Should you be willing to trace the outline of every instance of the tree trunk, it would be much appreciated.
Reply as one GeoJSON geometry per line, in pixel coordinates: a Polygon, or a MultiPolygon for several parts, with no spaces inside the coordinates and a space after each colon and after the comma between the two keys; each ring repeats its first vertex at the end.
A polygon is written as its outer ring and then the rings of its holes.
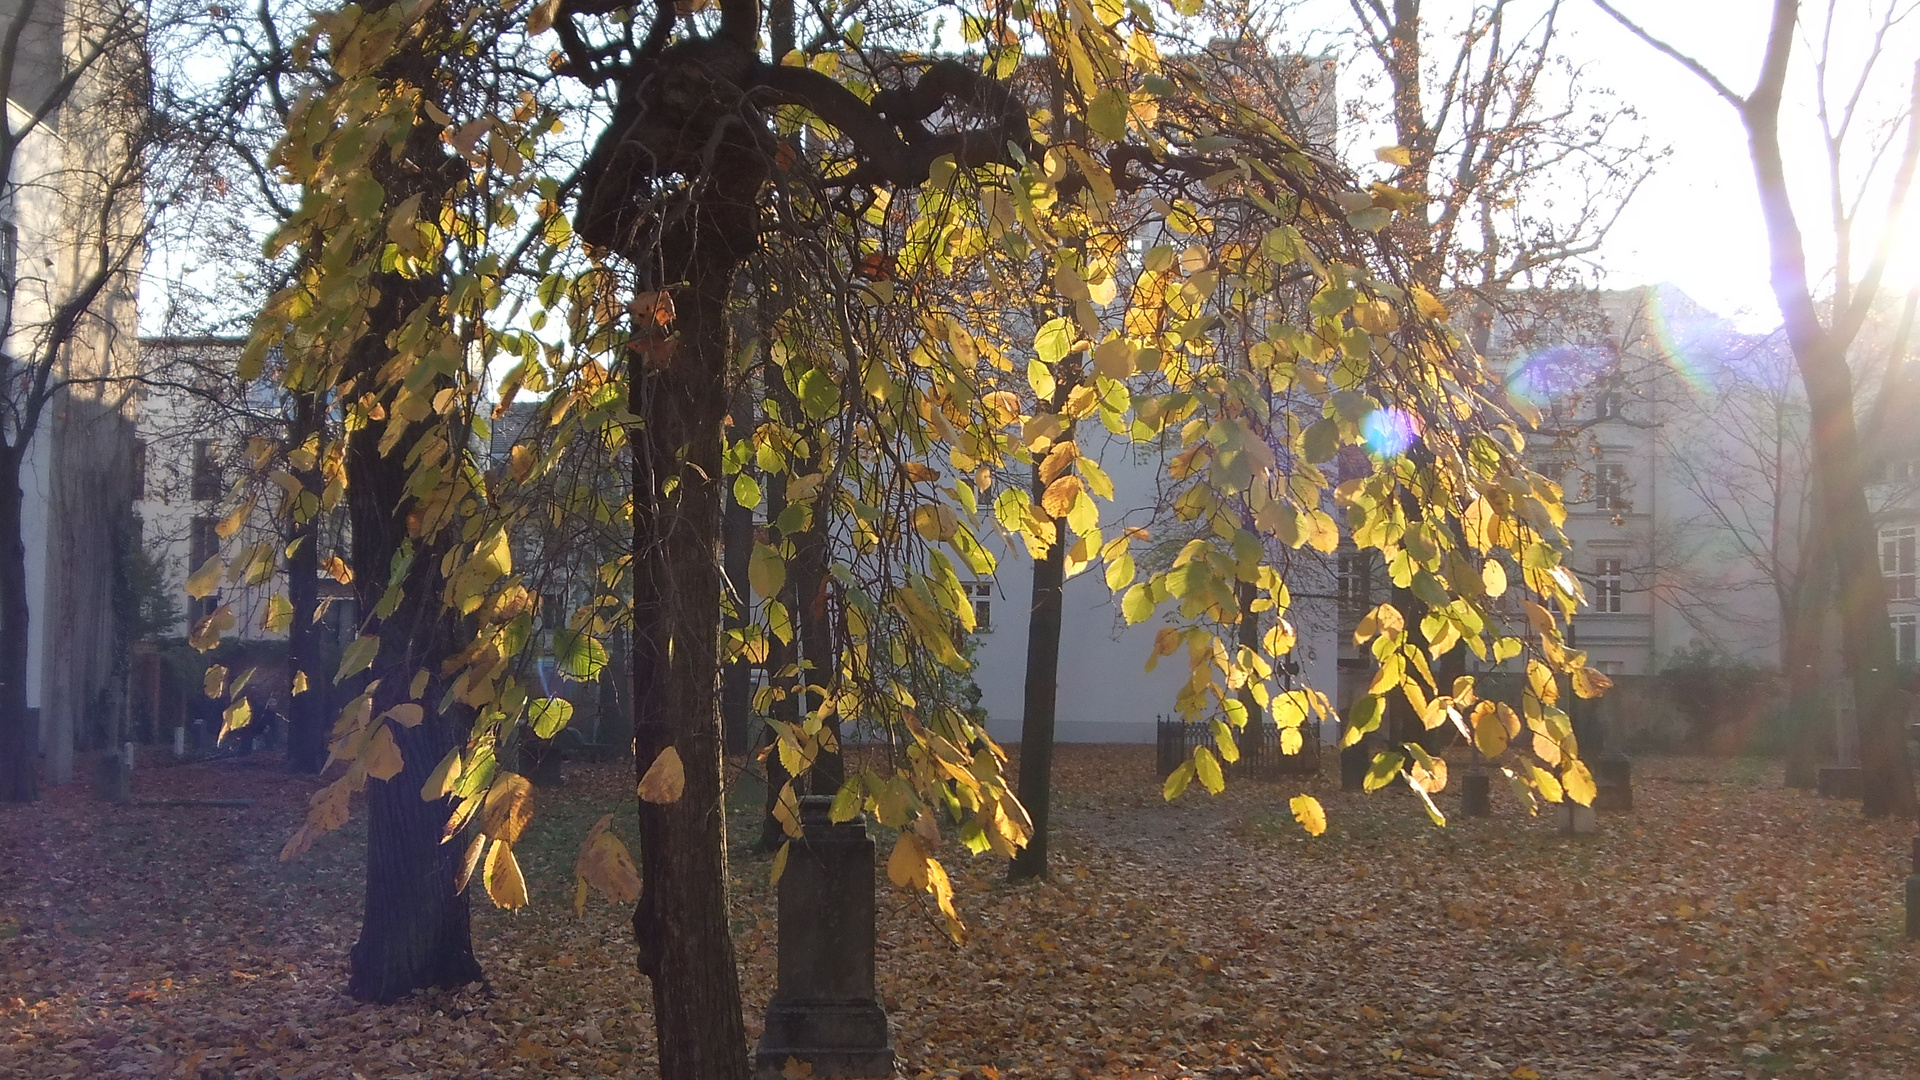
{"type": "Polygon", "coordinates": [[[651,979],[662,1080],[745,1080],[750,1074],[736,965],[729,927],[720,728],[716,697],[720,580],[716,559],[720,527],[721,431],[727,407],[728,331],[725,308],[737,261],[696,246],[683,267],[689,285],[675,291],[679,345],[663,369],[651,371],[634,362],[630,408],[641,420],[636,431],[634,489],[636,769],[643,774],[664,750],[674,748],[684,764],[685,792],[673,803],[639,802],[643,892],[633,917],[640,971],[651,979]]]}
{"type": "MultiPolygon", "coordinates": [[[[404,595],[393,612],[369,627],[381,640],[368,679],[379,679],[374,716],[408,699],[415,673],[424,669],[434,676],[422,698],[428,711],[423,722],[412,728],[392,726],[403,760],[403,771],[390,781],[368,781],[368,854],[365,907],[360,937],[353,949],[349,991],[359,1000],[386,1002],[417,989],[463,985],[483,978],[471,948],[468,894],[455,891],[462,845],[442,842],[453,806],[451,800],[423,801],[420,792],[426,778],[454,746],[464,742],[468,723],[458,708],[450,716],[434,708],[445,690],[438,677],[445,660],[456,651],[453,615],[442,603],[441,545],[416,548],[402,578],[404,595]]],[[[413,539],[409,522],[416,501],[408,492],[411,452],[441,419],[434,416],[408,426],[387,454],[380,451],[385,425],[367,425],[349,435],[345,455],[353,585],[363,619],[376,609],[397,567],[395,559],[413,539]]],[[[365,330],[347,358],[345,377],[370,388],[393,355],[387,341],[405,325],[410,315],[440,301],[442,279],[382,274],[373,279],[378,299],[367,313],[365,330]]],[[[375,170],[391,204],[418,195],[425,215],[437,214],[459,172],[450,168],[439,125],[422,116],[388,165],[375,170]]],[[[427,87],[441,85],[432,56],[408,51],[388,62],[384,76],[392,82],[427,87]]],[[[393,407],[391,390],[382,404],[393,407]]]]}
{"type": "MultiPolygon", "coordinates": [[[[319,542],[319,513],[317,509],[305,521],[293,520],[286,540],[295,547],[287,558],[288,598],[293,611],[288,629],[287,658],[290,684],[296,684],[305,675],[306,691],[290,695],[286,710],[288,730],[286,766],[289,772],[315,775],[326,765],[329,724],[328,708],[330,679],[322,664],[320,631],[313,619],[318,608],[319,542]]],[[[287,443],[296,448],[320,431],[320,404],[316,394],[301,391],[294,396],[294,415],[287,443]]],[[[295,471],[303,491],[317,493],[323,488],[317,469],[295,471]]]]}
{"type": "Polygon", "coordinates": [[[1781,664],[1787,685],[1786,724],[1788,735],[1784,779],[1787,787],[1806,789],[1816,788],[1820,763],[1833,759],[1836,745],[1832,716],[1821,691],[1824,672],[1822,665],[1830,590],[1831,562],[1826,556],[1817,513],[1804,542],[1819,549],[1800,559],[1801,570],[1781,604],[1782,641],[1781,664]]]}
{"type": "Polygon", "coordinates": [[[27,704],[29,609],[26,594],[25,546],[23,532],[23,493],[19,476],[24,451],[0,447],[0,801],[31,802],[38,798],[38,732],[27,704]]]}
{"type": "MultiPolygon", "coordinates": [[[[469,895],[456,891],[463,845],[442,842],[453,807],[451,798],[427,802],[419,794],[430,773],[465,736],[465,717],[456,709],[451,716],[433,708],[446,688],[435,678],[423,698],[429,710],[423,723],[411,728],[389,725],[403,758],[403,771],[390,781],[368,780],[368,854],[365,905],[361,934],[351,953],[350,993],[361,1001],[390,1002],[416,989],[462,986],[484,978],[471,949],[469,895]]],[[[389,584],[390,569],[409,536],[408,456],[432,421],[409,429],[388,454],[380,454],[381,426],[365,426],[349,438],[346,460],[354,585],[361,612],[372,612],[389,584]]],[[[380,681],[372,709],[376,716],[407,699],[416,670],[436,673],[454,650],[452,621],[442,602],[441,551],[429,548],[416,553],[404,578],[404,597],[392,614],[372,625],[381,642],[370,676],[380,681]]],[[[422,282],[381,280],[381,302],[369,315],[370,331],[356,349],[356,369],[372,373],[384,362],[386,333],[427,297],[422,282]]]]}
{"type": "MultiPolygon", "coordinates": [[[[1068,548],[1066,519],[1055,518],[1056,537],[1043,558],[1034,564],[1029,621],[1018,788],[1018,796],[1032,823],[1032,834],[1025,847],[1015,853],[1009,869],[1009,879],[1017,881],[1047,876],[1052,761],[1055,737],[1059,651],[1063,617],[1064,560],[1068,548]]],[[[1032,496],[1038,506],[1045,487],[1035,460],[1032,496]]]]}
{"type": "Polygon", "coordinates": [[[1770,280],[1807,396],[1811,420],[1813,481],[1832,556],[1843,654],[1854,690],[1863,762],[1863,813],[1870,817],[1914,815],[1915,803],[1884,583],[1879,568],[1876,527],[1865,496],[1852,378],[1846,355],[1853,333],[1837,328],[1845,313],[1835,310],[1833,328],[1823,324],[1812,298],[1803,238],[1788,193],[1778,128],[1782,90],[1792,46],[1798,4],[1777,0],[1762,73],[1755,91],[1740,105],[1771,255],[1770,280]]]}
{"type": "MultiPolygon", "coordinates": [[[[769,724],[764,729],[762,766],[765,783],[761,829],[758,845],[762,852],[774,852],[788,839],[775,811],[782,790],[792,778],[780,757],[775,729],[769,724]]],[[[780,680],[798,677],[781,674],[799,660],[799,637],[783,642],[776,636],[769,642],[767,666],[771,683],[778,685],[780,680]]],[[[785,695],[773,701],[769,710],[771,719],[790,725],[799,722],[800,698],[796,689],[789,686],[785,695]]],[[[784,473],[768,477],[767,491],[768,509],[767,519],[770,524],[783,515],[787,505],[785,496],[786,482],[784,473]]],[[[780,599],[791,615],[798,607],[793,598],[798,593],[796,582],[791,575],[780,591],[780,599]]],[[[770,374],[770,381],[778,377],[770,374]]]]}

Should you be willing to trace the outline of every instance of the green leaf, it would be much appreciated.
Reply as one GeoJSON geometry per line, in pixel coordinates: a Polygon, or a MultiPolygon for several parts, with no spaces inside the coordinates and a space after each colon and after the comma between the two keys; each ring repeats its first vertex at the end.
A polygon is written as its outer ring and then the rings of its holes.
{"type": "Polygon", "coordinates": [[[1193,762],[1196,775],[1210,794],[1217,794],[1224,790],[1225,782],[1220,763],[1213,753],[1207,748],[1203,746],[1195,749],[1193,762]]]}
{"type": "Polygon", "coordinates": [[[608,662],[608,655],[604,645],[589,635],[571,630],[556,630],[552,638],[556,663],[562,674],[576,681],[584,682],[596,680],[608,662]]]}
{"type": "Polygon", "coordinates": [[[859,814],[864,803],[863,786],[860,777],[856,775],[847,779],[836,793],[829,811],[830,820],[836,824],[849,821],[859,814]]]}
{"type": "MultiPolygon", "coordinates": [[[[1116,558],[1108,562],[1105,572],[1105,579],[1110,591],[1119,592],[1134,581],[1136,571],[1132,555],[1123,553],[1116,558]]],[[[1129,618],[1129,622],[1138,621],[1129,618]]]]}
{"type": "Polygon", "coordinates": [[[761,488],[755,478],[748,473],[742,472],[736,478],[732,487],[732,493],[736,505],[746,509],[751,509],[757,506],[761,497],[761,488]]]}
{"type": "Polygon", "coordinates": [[[1183,763],[1170,773],[1163,785],[1163,798],[1167,801],[1172,801],[1182,794],[1194,777],[1194,767],[1191,761],[1183,763]]]}
{"type": "Polygon", "coordinates": [[[563,698],[549,697],[535,700],[528,709],[535,736],[542,739],[552,739],[569,724],[574,712],[574,704],[563,698]]]}
{"type": "Polygon", "coordinates": [[[1153,615],[1156,605],[1152,598],[1151,591],[1145,583],[1134,585],[1127,590],[1122,599],[1122,614],[1130,626],[1143,622],[1153,615]]]}
{"type": "Polygon", "coordinates": [[[1108,140],[1116,142],[1123,141],[1127,133],[1128,101],[1122,89],[1110,87],[1099,92],[1087,108],[1086,120],[1089,128],[1096,134],[1108,140]]]}
{"type": "Polygon", "coordinates": [[[1369,793],[1391,784],[1401,771],[1406,759],[1402,754],[1392,751],[1383,751],[1373,759],[1364,781],[1364,789],[1369,793]]]}
{"type": "Polygon", "coordinates": [[[824,420],[838,411],[840,393],[829,373],[820,368],[813,368],[800,375],[797,390],[802,409],[811,419],[824,420]]]}
{"type": "Polygon", "coordinates": [[[335,678],[337,683],[360,671],[369,668],[378,654],[380,641],[378,635],[361,635],[344,650],[341,662],[335,678]]]}
{"type": "Polygon", "coordinates": [[[1062,317],[1051,320],[1044,324],[1036,334],[1034,341],[1035,350],[1042,362],[1049,365],[1057,363],[1066,356],[1074,338],[1071,324],[1068,319],[1062,317]]]}
{"type": "Polygon", "coordinates": [[[1337,424],[1333,420],[1324,418],[1308,427],[1303,437],[1303,453],[1308,461],[1316,463],[1326,461],[1334,457],[1339,448],[1339,433],[1337,424]]]}
{"type": "Polygon", "coordinates": [[[755,542],[749,561],[749,579],[754,592],[767,600],[777,596],[784,585],[786,577],[786,564],[776,547],[762,542],[755,542]]]}

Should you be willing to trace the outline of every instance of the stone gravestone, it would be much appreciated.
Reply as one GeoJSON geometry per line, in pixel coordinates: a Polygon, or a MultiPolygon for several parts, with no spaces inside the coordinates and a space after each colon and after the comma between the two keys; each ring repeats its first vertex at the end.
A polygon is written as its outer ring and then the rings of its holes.
{"type": "Polygon", "coordinates": [[[1837,688],[1834,716],[1838,764],[1821,767],[1818,772],[1817,790],[1820,795],[1837,798],[1856,799],[1863,797],[1863,775],[1859,755],[1859,736],[1851,682],[1843,679],[1837,688]]]}
{"type": "Polygon", "coordinates": [[[756,1080],[779,1080],[790,1057],[810,1066],[814,1077],[893,1077],[895,1058],[886,1016],[875,995],[875,849],[862,817],[836,825],[829,818],[830,796],[805,796],[800,801],[802,837],[793,841],[779,885],[777,983],[756,1055],[756,1080]]]}
{"type": "Polygon", "coordinates": [[[1462,792],[1462,811],[1464,816],[1473,817],[1486,817],[1491,815],[1490,796],[1490,779],[1486,772],[1477,764],[1463,777],[1462,792]]]}

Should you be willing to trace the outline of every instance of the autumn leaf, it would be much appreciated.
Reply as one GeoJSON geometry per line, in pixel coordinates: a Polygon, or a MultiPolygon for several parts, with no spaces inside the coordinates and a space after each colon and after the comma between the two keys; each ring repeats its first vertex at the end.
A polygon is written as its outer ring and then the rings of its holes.
{"type": "Polygon", "coordinates": [[[602,817],[592,828],[581,846],[575,867],[577,883],[575,898],[576,915],[584,914],[587,887],[591,886],[616,904],[632,903],[639,898],[641,882],[637,869],[626,846],[610,830],[614,815],[609,814],[602,817]]]}
{"type": "Polygon", "coordinates": [[[376,731],[362,759],[368,777],[382,781],[389,781],[399,774],[403,767],[402,755],[394,740],[391,729],[383,724],[376,731]]]}
{"type": "Polygon", "coordinates": [[[496,906],[511,910],[524,906],[529,901],[525,882],[509,842],[497,839],[492,842],[486,861],[483,882],[487,894],[496,906]]]}
{"type": "Polygon", "coordinates": [[[675,746],[669,745],[660,752],[639,781],[637,794],[641,800],[657,804],[671,804],[682,796],[685,785],[684,767],[680,756],[675,746]]]}
{"type": "Polygon", "coordinates": [[[496,773],[488,790],[480,812],[480,831],[486,835],[512,844],[518,840],[525,826],[533,817],[533,792],[531,783],[523,775],[503,770],[496,773]]]}
{"type": "Polygon", "coordinates": [[[404,727],[411,728],[421,724],[424,718],[424,708],[417,703],[408,702],[396,705],[386,711],[383,715],[404,727]]]}
{"type": "Polygon", "coordinates": [[[1568,759],[1563,765],[1561,771],[1561,782],[1566,796],[1582,806],[1590,806],[1597,793],[1595,782],[1586,764],[1578,759],[1568,759]]]}
{"type": "Polygon", "coordinates": [[[1072,510],[1082,490],[1082,482],[1078,476],[1070,474],[1058,477],[1046,487],[1041,500],[1042,506],[1048,516],[1056,519],[1067,517],[1072,510]]]}
{"type": "Polygon", "coordinates": [[[1310,836],[1318,837],[1326,832],[1327,822],[1325,811],[1317,799],[1310,795],[1302,794],[1291,798],[1289,805],[1295,819],[1310,836]]]}

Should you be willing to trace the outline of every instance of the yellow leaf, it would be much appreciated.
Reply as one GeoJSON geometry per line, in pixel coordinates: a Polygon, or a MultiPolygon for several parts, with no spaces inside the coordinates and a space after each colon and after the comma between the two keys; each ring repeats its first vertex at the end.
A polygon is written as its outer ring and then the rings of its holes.
{"type": "Polygon", "coordinates": [[[576,914],[584,913],[585,888],[589,885],[616,903],[625,904],[639,899],[641,883],[637,869],[626,846],[610,830],[613,815],[609,814],[602,817],[589,832],[580,850],[575,869],[578,885],[576,892],[576,914]]]}
{"type": "Polygon", "coordinates": [[[888,860],[887,871],[889,880],[901,888],[924,885],[925,877],[926,854],[917,836],[911,830],[902,831],[888,860]]]}
{"type": "Polygon", "coordinates": [[[777,885],[784,873],[787,863],[791,847],[792,840],[787,840],[782,843],[775,856],[769,874],[769,883],[777,885]]]}
{"type": "Polygon", "coordinates": [[[1483,700],[1472,710],[1471,721],[1475,746],[1488,758],[1496,758],[1506,750],[1509,740],[1506,726],[1498,715],[1495,703],[1483,700]]]}
{"type": "Polygon", "coordinates": [[[1411,162],[1410,152],[1403,146],[1394,145],[1376,148],[1375,157],[1381,162],[1401,167],[1408,167],[1411,162]]]}
{"type": "Polygon", "coordinates": [[[223,741],[227,735],[247,727],[251,721],[251,713],[250,704],[247,699],[241,698],[230,705],[224,710],[222,728],[216,741],[223,741]]]}
{"type": "Polygon", "coordinates": [[[1438,322],[1446,322],[1450,316],[1445,305],[1429,291],[1416,285],[1411,291],[1417,312],[1423,317],[1438,322]]]}
{"type": "Polygon", "coordinates": [[[370,742],[363,758],[366,773],[375,780],[388,781],[401,772],[403,765],[402,756],[388,726],[381,725],[370,742]]]}
{"type": "Polygon", "coordinates": [[[1069,474],[1057,478],[1046,487],[1041,500],[1042,506],[1050,518],[1064,518],[1071,512],[1082,490],[1082,482],[1078,476],[1069,474]]]}
{"type": "Polygon", "coordinates": [[[423,721],[424,713],[423,707],[416,703],[409,702],[396,705],[388,710],[383,715],[404,727],[411,728],[417,726],[423,721]]]}
{"type": "Polygon", "coordinates": [[[497,774],[488,790],[481,812],[481,832],[509,843],[517,841],[533,813],[532,785],[525,777],[513,772],[503,770],[497,774]]]}
{"type": "Polygon", "coordinates": [[[495,840],[490,849],[486,861],[483,883],[490,898],[497,906],[511,910],[524,906],[528,900],[525,882],[509,844],[501,840],[495,840]]]}
{"type": "Polygon", "coordinates": [[[208,667],[203,680],[203,692],[206,697],[217,698],[225,693],[227,670],[224,666],[215,664],[208,667]]]}
{"type": "Polygon", "coordinates": [[[295,673],[292,682],[291,693],[296,694],[304,694],[308,689],[308,681],[306,673],[303,670],[295,673]]]}
{"type": "Polygon", "coordinates": [[[685,783],[684,766],[676,748],[670,744],[659,753],[638,784],[638,797],[645,801],[658,804],[669,804],[678,800],[684,791],[685,783]]]}
{"type": "Polygon", "coordinates": [[[185,590],[190,598],[199,599],[209,596],[216,590],[223,569],[220,557],[217,553],[209,557],[186,581],[185,590]]]}
{"type": "Polygon", "coordinates": [[[353,583],[353,575],[351,570],[338,555],[328,557],[322,565],[322,569],[327,573],[338,583],[344,585],[353,583]]]}
{"type": "Polygon", "coordinates": [[[1301,794],[1291,799],[1289,805],[1295,819],[1310,836],[1318,837],[1326,831],[1327,821],[1323,807],[1315,797],[1305,794],[1301,794]]]}
{"type": "Polygon", "coordinates": [[[453,747],[422,786],[421,795],[423,800],[432,801],[444,798],[452,792],[453,786],[463,771],[462,755],[460,747],[453,747]]]}
{"type": "Polygon", "coordinates": [[[1566,796],[1582,806],[1590,806],[1597,794],[1595,782],[1586,765],[1577,759],[1572,759],[1565,762],[1562,768],[1561,779],[1566,796]]]}
{"type": "Polygon", "coordinates": [[[1598,698],[1606,693],[1612,686],[1611,679],[1603,673],[1583,666],[1575,669],[1571,675],[1572,686],[1576,695],[1584,699],[1598,698]]]}

